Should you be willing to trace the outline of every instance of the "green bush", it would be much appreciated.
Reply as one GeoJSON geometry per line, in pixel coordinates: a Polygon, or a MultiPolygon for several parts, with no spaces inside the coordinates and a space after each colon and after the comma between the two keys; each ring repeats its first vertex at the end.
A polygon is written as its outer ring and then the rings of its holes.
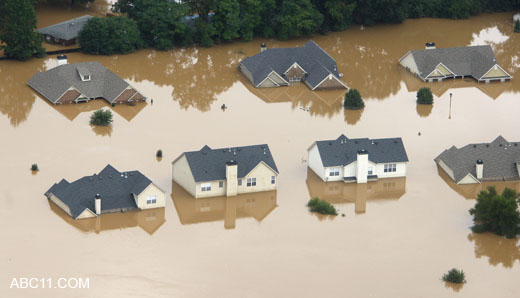
{"type": "Polygon", "coordinates": [[[320,200],[317,196],[309,201],[307,205],[309,208],[311,212],[317,212],[321,214],[332,215],[337,215],[337,211],[333,205],[324,200],[320,200]]]}
{"type": "Polygon", "coordinates": [[[161,149],[159,149],[156,153],[156,157],[161,158],[163,157],[163,153],[161,149]]]}
{"type": "Polygon", "coordinates": [[[517,204],[518,195],[514,189],[505,188],[501,195],[498,194],[495,187],[491,186],[487,191],[482,191],[478,194],[477,201],[474,208],[470,209],[469,212],[472,216],[475,224],[472,228],[473,232],[477,233],[486,232],[491,232],[499,235],[503,235],[509,238],[515,237],[520,231],[519,225],[520,223],[520,213],[518,210],[518,202],[517,204]]]}
{"type": "Polygon", "coordinates": [[[100,126],[106,126],[110,125],[113,121],[113,116],[111,111],[109,110],[105,110],[101,109],[96,111],[91,115],[90,119],[90,123],[91,125],[100,126]]]}
{"type": "Polygon", "coordinates": [[[354,110],[358,110],[363,109],[365,105],[358,90],[354,89],[350,89],[345,95],[344,103],[344,107],[348,109],[354,110]]]}
{"type": "Polygon", "coordinates": [[[39,168],[37,164],[32,164],[31,169],[31,171],[39,171],[39,168]]]}
{"type": "Polygon", "coordinates": [[[135,21],[125,16],[115,16],[117,17],[103,18],[95,17],[90,19],[79,33],[79,41],[82,51],[86,53],[93,54],[107,55],[132,53],[144,46],[138,27],[135,21]]]}
{"type": "Polygon", "coordinates": [[[446,282],[459,283],[464,283],[466,282],[465,277],[465,272],[464,274],[463,270],[460,270],[453,268],[447,273],[443,275],[442,280],[446,282]]]}
{"type": "Polygon", "coordinates": [[[431,91],[430,88],[426,87],[421,87],[417,93],[417,103],[422,104],[433,104],[433,96],[431,91]]]}
{"type": "Polygon", "coordinates": [[[520,33],[520,20],[517,20],[515,21],[514,32],[519,33],[520,33]]]}

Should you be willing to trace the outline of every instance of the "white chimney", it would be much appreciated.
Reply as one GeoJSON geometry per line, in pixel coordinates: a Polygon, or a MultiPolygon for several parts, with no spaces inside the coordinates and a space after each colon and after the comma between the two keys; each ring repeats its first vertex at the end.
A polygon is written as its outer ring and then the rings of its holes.
{"type": "Polygon", "coordinates": [[[477,179],[482,180],[483,176],[483,161],[479,159],[479,160],[476,161],[476,173],[477,179]]]}
{"type": "Polygon", "coordinates": [[[357,153],[357,168],[356,175],[357,183],[367,183],[368,167],[368,151],[363,149],[364,150],[359,150],[357,153]]]}
{"type": "Polygon", "coordinates": [[[98,194],[96,194],[95,197],[95,211],[97,215],[100,215],[101,213],[101,196],[98,194]]]}
{"type": "Polygon", "coordinates": [[[226,163],[226,196],[235,196],[237,195],[238,187],[238,180],[237,175],[238,165],[236,161],[235,160],[231,160],[227,162],[226,163]]]}
{"type": "Polygon", "coordinates": [[[58,56],[57,57],[57,66],[64,65],[68,63],[67,56],[65,55],[60,55],[58,56]]]}
{"type": "Polygon", "coordinates": [[[433,42],[427,42],[425,45],[425,49],[436,49],[436,44],[433,42]]]}
{"type": "Polygon", "coordinates": [[[266,45],[267,44],[263,43],[261,45],[261,52],[265,51],[267,48],[266,49],[266,45]]]}

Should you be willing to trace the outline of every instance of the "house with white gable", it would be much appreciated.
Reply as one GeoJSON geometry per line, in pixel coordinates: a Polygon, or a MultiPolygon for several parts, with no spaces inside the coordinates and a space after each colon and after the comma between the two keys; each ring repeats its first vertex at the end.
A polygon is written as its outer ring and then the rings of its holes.
{"type": "Polygon", "coordinates": [[[349,139],[343,134],[334,140],[315,141],[308,149],[308,162],[309,168],[315,172],[324,182],[335,181],[343,181],[346,183],[365,183],[383,178],[405,177],[408,160],[407,154],[401,138],[371,139],[366,138],[356,139],[349,139]]]}
{"type": "Polygon", "coordinates": [[[267,144],[248,146],[213,149],[206,145],[197,151],[184,152],[172,162],[172,170],[173,180],[195,198],[222,196],[235,196],[239,194],[273,190],[277,189],[279,171],[267,144]]]}

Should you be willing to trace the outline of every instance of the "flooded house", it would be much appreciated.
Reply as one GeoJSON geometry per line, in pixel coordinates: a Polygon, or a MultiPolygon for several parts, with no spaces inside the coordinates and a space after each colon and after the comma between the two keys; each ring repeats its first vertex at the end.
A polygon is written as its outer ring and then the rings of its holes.
{"type": "Polygon", "coordinates": [[[120,172],[110,165],[107,165],[100,173],[84,177],[72,182],[62,179],[59,183],[55,183],[44,195],[74,219],[79,219],[96,217],[106,213],[124,212],[135,211],[143,209],[161,208],[165,206],[165,192],[148,178],[138,171],[120,172]]]}
{"type": "Polygon", "coordinates": [[[238,68],[249,80],[256,88],[285,86],[302,81],[312,90],[335,89],[347,89],[347,85],[340,80],[341,74],[338,73],[336,61],[318,45],[311,40],[301,47],[285,48],[277,48],[267,49],[264,43],[262,44],[260,53],[246,58],[240,62],[238,68]]]}
{"type": "Polygon", "coordinates": [[[145,101],[145,97],[121,78],[113,73],[98,62],[85,62],[68,64],[66,55],[60,55],[58,58],[58,66],[43,72],[38,71],[35,75],[30,78],[27,84],[50,102],[53,104],[63,104],[85,102],[96,99],[104,99],[110,104],[133,104],[145,101]]]}
{"type": "Polygon", "coordinates": [[[516,181],[520,180],[520,142],[510,142],[501,136],[498,136],[495,140],[490,143],[485,143],[469,144],[459,149],[454,146],[444,151],[438,156],[434,160],[450,178],[457,184],[470,184],[481,183],[485,181],[516,181]]]}
{"type": "Polygon", "coordinates": [[[369,181],[375,181],[381,178],[390,178],[405,177],[408,160],[408,157],[401,138],[371,139],[366,138],[356,139],[349,139],[343,134],[334,140],[315,141],[308,149],[308,164],[310,169],[325,182],[340,181],[347,183],[366,183],[369,181]]]}
{"type": "Polygon", "coordinates": [[[449,48],[437,48],[434,42],[428,42],[423,50],[411,50],[399,59],[400,64],[415,75],[424,81],[430,82],[441,81],[451,78],[461,78],[470,77],[480,82],[488,83],[494,81],[504,82],[512,79],[512,76],[505,71],[498,63],[491,47],[487,45],[470,46],[449,48]]]}
{"type": "Polygon", "coordinates": [[[239,194],[277,190],[277,179],[279,172],[272,155],[267,144],[213,149],[206,145],[201,149],[197,151],[184,152],[172,162],[173,180],[195,198],[222,196],[235,196],[239,194]]]}
{"type": "Polygon", "coordinates": [[[86,23],[93,17],[89,15],[85,15],[80,17],[79,17],[46,27],[38,29],[37,32],[41,33],[44,36],[44,40],[49,43],[59,44],[65,46],[71,45],[76,43],[79,37],[79,33],[83,28],[86,23]]]}

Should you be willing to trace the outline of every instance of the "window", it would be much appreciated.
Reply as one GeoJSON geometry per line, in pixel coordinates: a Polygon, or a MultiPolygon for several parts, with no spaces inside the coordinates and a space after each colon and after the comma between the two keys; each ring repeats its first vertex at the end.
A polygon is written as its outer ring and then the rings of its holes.
{"type": "Polygon", "coordinates": [[[301,80],[301,78],[299,77],[290,77],[289,80],[289,82],[300,82],[301,80]]]}
{"type": "Polygon", "coordinates": [[[219,181],[219,188],[223,188],[224,182],[223,181],[219,181]]]}
{"type": "Polygon", "coordinates": [[[90,79],[90,75],[84,75],[84,81],[89,81],[90,79]]]}
{"type": "Polygon", "coordinates": [[[155,195],[150,195],[152,196],[147,196],[146,199],[146,204],[154,204],[158,201],[157,200],[155,195]]]}
{"type": "Polygon", "coordinates": [[[275,176],[271,176],[271,184],[275,184],[276,180],[276,177],[275,176]]]}
{"type": "Polygon", "coordinates": [[[201,186],[201,191],[211,191],[211,183],[202,183],[201,186]]]}
{"type": "Polygon", "coordinates": [[[329,176],[339,176],[340,168],[329,168],[329,176]]]}
{"type": "Polygon", "coordinates": [[[242,179],[238,179],[238,186],[242,186],[242,179]]]}
{"type": "Polygon", "coordinates": [[[368,175],[373,175],[373,167],[368,167],[368,175]]]}
{"type": "Polygon", "coordinates": [[[385,164],[384,167],[384,172],[387,173],[392,172],[396,172],[396,165],[395,163],[393,164],[385,164]]]}
{"type": "Polygon", "coordinates": [[[248,178],[247,181],[247,187],[256,186],[256,178],[248,178]]]}

